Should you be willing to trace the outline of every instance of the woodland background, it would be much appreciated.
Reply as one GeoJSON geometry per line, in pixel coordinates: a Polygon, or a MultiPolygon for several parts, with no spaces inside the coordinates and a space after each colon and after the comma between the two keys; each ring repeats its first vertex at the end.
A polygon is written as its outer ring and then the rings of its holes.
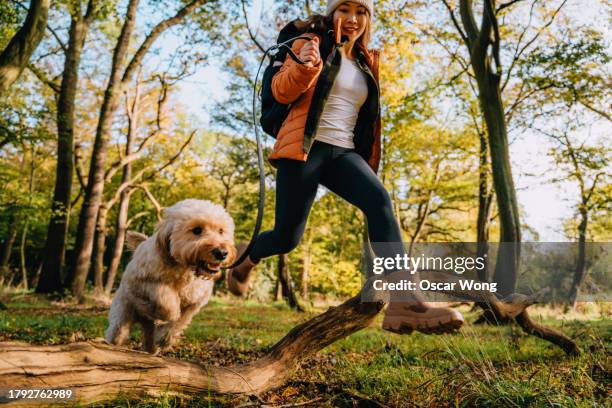
{"type": "MultiPolygon", "coordinates": [[[[125,231],[129,229],[151,234],[163,208],[188,197],[209,199],[223,205],[235,219],[237,241],[250,238],[257,207],[257,166],[250,108],[256,69],[264,49],[273,44],[278,30],[288,21],[324,9],[322,1],[277,1],[197,0],[193,1],[113,0],[8,0],[0,4],[0,170],[0,285],[81,298],[90,293],[111,295],[130,254],[124,252],[125,231]],[[223,70],[225,101],[201,101],[207,117],[193,115],[198,100],[188,93],[195,74],[212,67],[223,70]]],[[[383,99],[383,157],[379,175],[390,192],[406,242],[459,242],[538,241],[538,233],[523,221],[525,209],[518,204],[513,180],[531,170],[512,168],[508,148],[514,143],[547,143],[552,164],[545,175],[549,183],[571,183],[574,214],[563,222],[565,238],[581,243],[610,241],[612,232],[610,166],[610,2],[593,0],[519,0],[475,2],[377,0],[372,46],[382,51],[381,79],[383,99]],[[595,22],[584,18],[583,9],[598,16],[595,22]]],[[[265,260],[250,295],[260,300],[284,296],[292,302],[345,297],[359,292],[361,244],[364,237],[363,217],[358,210],[321,188],[300,247],[288,255],[265,260]]],[[[557,283],[577,290],[588,282],[589,265],[582,250],[562,260],[576,269],[573,277],[557,283]]],[[[509,255],[517,261],[509,266],[491,265],[482,279],[500,280],[505,293],[512,292],[518,272],[518,254],[509,255]]],[[[263,229],[273,226],[275,171],[266,163],[267,202],[263,229]]],[[[265,138],[267,150],[274,140],[265,138]]]]}
{"type": "MultiPolygon", "coordinates": [[[[163,358],[131,351],[140,347],[140,332],[133,331],[126,349],[99,343],[107,324],[108,302],[130,255],[123,247],[127,229],[151,234],[164,208],[184,198],[204,198],[222,204],[235,219],[237,241],[249,239],[257,210],[258,178],[250,108],[256,70],[265,49],[274,43],[278,30],[289,21],[324,9],[324,0],[2,0],[0,6],[0,364],[0,385],[52,384],[77,388],[79,406],[92,402],[100,406],[337,407],[488,406],[492,407],[609,406],[612,332],[610,302],[577,302],[582,294],[598,294],[610,284],[609,252],[595,263],[589,248],[612,239],[610,20],[612,5],[608,0],[376,0],[372,47],[382,50],[383,156],[379,175],[390,192],[406,243],[477,242],[481,254],[494,242],[518,243],[540,240],[541,225],[558,216],[558,198],[548,193],[556,185],[572,210],[562,222],[562,239],[574,243],[570,251],[545,251],[525,269],[516,245],[509,245],[502,262],[491,262],[479,279],[497,281],[503,296],[529,277],[570,295],[563,303],[529,307],[533,298],[517,295],[525,309],[509,318],[497,298],[459,305],[467,323],[455,335],[395,335],[380,329],[381,304],[362,302],[357,294],[361,286],[360,261],[365,231],[362,213],[321,188],[300,246],[290,254],[263,260],[247,300],[228,295],[222,280],[211,303],[196,316],[178,347],[163,358]],[[518,201],[517,194],[527,176],[541,185],[540,201],[518,201]],[[532,156],[533,166],[518,165],[517,155],[532,156]]],[[[266,163],[267,200],[263,229],[273,226],[275,171],[266,163]]],[[[274,140],[263,138],[268,150],[274,140]]]]}

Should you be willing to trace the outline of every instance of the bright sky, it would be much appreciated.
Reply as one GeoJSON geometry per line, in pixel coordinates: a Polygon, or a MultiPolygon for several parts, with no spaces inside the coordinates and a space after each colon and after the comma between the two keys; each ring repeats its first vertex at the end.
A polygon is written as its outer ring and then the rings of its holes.
{"type": "MultiPolygon", "coordinates": [[[[566,241],[562,229],[562,220],[570,217],[573,213],[573,207],[578,197],[576,187],[570,182],[553,185],[548,181],[555,173],[551,160],[546,153],[550,146],[543,137],[532,133],[526,133],[518,137],[514,136],[510,149],[514,179],[520,204],[523,209],[522,222],[528,224],[540,234],[540,241],[549,242],[566,241]]],[[[227,97],[224,87],[228,79],[224,73],[220,71],[219,66],[213,65],[201,69],[186,81],[180,92],[182,102],[205,124],[210,120],[208,112],[214,105],[214,101],[222,101],[227,97]]],[[[255,0],[251,12],[250,22],[258,21],[261,3],[270,0],[255,0]]],[[[525,235],[525,241],[534,240],[529,235],[525,235]]],[[[612,134],[612,129],[606,129],[608,134],[612,134]]],[[[601,17],[596,20],[602,21],[601,17]]]]}

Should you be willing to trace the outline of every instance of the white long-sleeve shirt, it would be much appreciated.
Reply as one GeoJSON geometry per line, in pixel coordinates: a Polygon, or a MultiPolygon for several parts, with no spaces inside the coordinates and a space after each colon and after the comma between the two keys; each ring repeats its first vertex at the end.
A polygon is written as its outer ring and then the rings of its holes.
{"type": "Polygon", "coordinates": [[[342,53],[341,65],[321,115],[317,132],[315,139],[329,144],[352,149],[354,148],[354,130],[360,108],[366,101],[368,94],[366,75],[362,72],[355,61],[349,59],[342,53]]]}

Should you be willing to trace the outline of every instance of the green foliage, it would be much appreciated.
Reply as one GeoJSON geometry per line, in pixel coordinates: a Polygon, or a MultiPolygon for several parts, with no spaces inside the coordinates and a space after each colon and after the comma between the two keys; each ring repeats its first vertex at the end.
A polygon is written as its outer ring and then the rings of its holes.
{"type": "Polygon", "coordinates": [[[541,46],[535,49],[520,65],[517,75],[528,86],[530,91],[539,91],[539,97],[534,101],[543,104],[563,103],[567,107],[582,103],[596,107],[604,111],[608,109],[606,102],[610,97],[609,89],[611,85],[609,71],[610,57],[601,32],[588,28],[583,28],[578,30],[567,32],[552,45],[541,46]]]}
{"type": "Polygon", "coordinates": [[[19,25],[25,17],[28,11],[19,7],[14,3],[10,1],[0,2],[0,50],[3,50],[7,46],[11,39],[18,30],[20,26],[19,25]]]}

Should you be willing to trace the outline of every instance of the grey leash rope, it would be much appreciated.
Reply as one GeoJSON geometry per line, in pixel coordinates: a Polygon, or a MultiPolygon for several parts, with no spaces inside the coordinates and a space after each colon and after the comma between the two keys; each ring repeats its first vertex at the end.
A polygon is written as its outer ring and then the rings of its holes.
{"type": "Polygon", "coordinates": [[[235,267],[242,263],[249,254],[255,242],[260,230],[263,218],[265,203],[265,174],[263,158],[263,150],[256,117],[257,83],[261,69],[266,58],[270,52],[282,48],[286,48],[291,58],[301,65],[305,64],[290,48],[289,43],[298,39],[312,40],[312,38],[305,36],[297,36],[286,41],[272,46],[265,51],[258,68],[253,86],[252,111],[252,118],[254,131],[256,139],[259,176],[259,189],[258,210],[254,230],[248,245],[243,253],[232,265],[221,268],[224,269],[230,269],[235,267]]]}

